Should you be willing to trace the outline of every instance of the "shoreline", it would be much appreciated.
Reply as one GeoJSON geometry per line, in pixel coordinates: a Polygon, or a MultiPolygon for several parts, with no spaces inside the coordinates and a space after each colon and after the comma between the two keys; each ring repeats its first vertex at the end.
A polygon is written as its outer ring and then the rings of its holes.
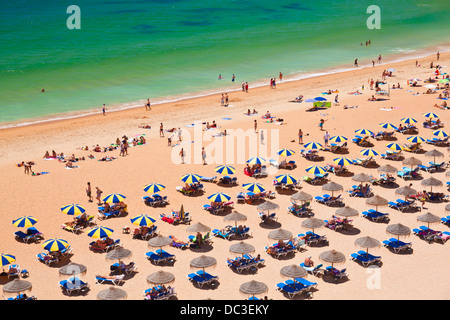
{"type": "MultiPolygon", "coordinates": [[[[97,108],[91,108],[82,110],[65,112],[47,116],[19,120],[15,121],[0,123],[0,132],[4,133],[5,130],[40,125],[50,124],[55,122],[76,120],[76,119],[93,117],[102,115],[101,106],[97,108]]],[[[311,71],[295,73],[288,75],[284,75],[282,83],[296,82],[350,72],[357,70],[362,70],[373,67],[371,61],[361,60],[357,69],[350,64],[345,64],[339,65],[329,68],[311,71]]],[[[161,97],[151,100],[152,109],[155,106],[167,105],[209,97],[225,93],[233,93],[241,90],[240,84],[236,83],[236,89],[232,85],[222,88],[216,88],[208,90],[187,93],[161,97]]],[[[384,66],[408,61],[416,59],[425,59],[430,58],[441,48],[445,49],[439,53],[444,54],[450,52],[450,43],[441,43],[441,44],[429,47],[414,50],[414,54],[402,53],[393,53],[383,58],[383,62],[375,65],[377,67],[384,66]]],[[[130,111],[137,110],[144,107],[145,99],[130,101],[107,107],[107,113],[125,112],[130,111]]],[[[268,86],[267,82],[269,78],[265,79],[260,79],[249,83],[249,87],[253,90],[259,88],[268,86]]],[[[281,84],[277,76],[277,85],[281,84]]]]}

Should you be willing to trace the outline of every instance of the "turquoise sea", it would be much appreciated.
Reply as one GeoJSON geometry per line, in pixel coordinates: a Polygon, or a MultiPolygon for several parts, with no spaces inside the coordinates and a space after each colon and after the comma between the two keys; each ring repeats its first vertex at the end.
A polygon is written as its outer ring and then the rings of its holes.
{"type": "Polygon", "coordinates": [[[450,0],[398,0],[358,1],[342,0],[322,1],[280,0],[274,1],[238,0],[48,0],[44,1],[16,0],[2,1],[0,12],[0,127],[30,123],[47,119],[70,117],[98,111],[104,103],[110,108],[125,108],[149,98],[155,103],[192,95],[204,94],[232,88],[231,75],[236,75],[235,87],[239,88],[242,81],[257,84],[282,72],[287,77],[304,77],[318,72],[352,65],[355,58],[362,62],[369,62],[380,54],[384,57],[423,54],[424,47],[435,53],[436,46],[447,43],[450,29],[450,0]],[[371,15],[365,11],[373,3],[380,8],[381,29],[367,29],[366,22],[371,15]],[[81,30],[69,30],[66,23],[71,14],[66,11],[71,4],[80,7],[81,30]],[[366,40],[371,40],[371,46],[365,46],[366,40]],[[225,79],[218,81],[219,73],[225,79]]]}

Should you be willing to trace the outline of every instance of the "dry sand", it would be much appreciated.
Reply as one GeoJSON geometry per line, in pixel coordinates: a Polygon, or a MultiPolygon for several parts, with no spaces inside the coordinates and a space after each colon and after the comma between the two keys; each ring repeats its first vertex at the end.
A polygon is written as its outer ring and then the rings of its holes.
{"type": "MultiPolygon", "coordinates": [[[[447,127],[450,120],[447,110],[434,109],[437,95],[412,95],[427,89],[406,87],[407,79],[415,77],[423,80],[430,76],[429,64],[436,56],[419,59],[421,67],[415,68],[415,59],[297,81],[278,83],[277,88],[251,88],[248,93],[237,91],[229,93],[231,107],[220,107],[220,96],[216,95],[154,106],[150,112],[143,108],[54,122],[5,130],[0,135],[0,169],[2,180],[0,191],[2,197],[1,252],[15,255],[17,264],[31,272],[28,279],[33,285],[32,294],[41,299],[96,299],[97,293],[109,286],[95,284],[95,274],[108,274],[111,261],[105,260],[105,254],[93,253],[87,248],[92,239],[86,235],[87,229],[78,235],[62,230],[60,225],[72,219],[59,211],[64,204],[77,203],[86,207],[88,213],[97,215],[97,204],[88,202],[85,192],[86,183],[90,181],[95,192],[96,185],[105,193],[120,193],[126,195],[129,212],[127,216],[98,221],[97,225],[112,227],[115,231],[112,238],[121,240],[125,248],[131,249],[139,272],[125,281],[121,287],[128,292],[128,299],[143,299],[143,290],[152,286],[145,281],[149,274],[162,269],[173,273],[176,278],[174,285],[179,299],[245,299],[239,292],[240,284],[255,279],[269,285],[268,297],[275,299],[288,299],[283,293],[276,291],[276,284],[285,280],[279,273],[283,266],[302,263],[308,255],[318,264],[320,252],[333,249],[343,252],[348,260],[338,268],[347,268],[349,280],[338,284],[309,275],[308,280],[319,282],[313,299],[447,299],[450,295],[448,272],[450,260],[449,244],[429,244],[413,235],[405,240],[413,242],[413,254],[396,254],[385,248],[373,249],[371,253],[382,256],[382,266],[376,272],[349,260],[349,255],[359,249],[353,243],[360,236],[371,236],[381,241],[391,237],[386,231],[387,224],[372,222],[360,216],[353,218],[353,232],[343,233],[324,228],[315,231],[329,238],[328,246],[308,247],[306,251],[278,260],[264,253],[264,247],[274,242],[266,237],[273,228],[281,226],[296,235],[308,231],[301,226],[302,219],[286,213],[290,202],[290,194],[278,194],[274,202],[280,205],[278,223],[271,227],[260,225],[256,205],[235,204],[235,210],[246,215],[252,236],[247,240],[267,262],[255,275],[235,273],[226,266],[226,257],[233,257],[228,248],[238,241],[215,238],[212,247],[204,250],[181,250],[170,247],[164,249],[176,255],[174,266],[154,266],[144,256],[150,249],[145,240],[133,240],[131,234],[122,234],[122,227],[131,225],[130,218],[145,213],[155,217],[160,235],[175,235],[178,239],[187,240],[186,225],[174,226],[160,220],[158,215],[180,209],[181,204],[192,215],[193,223],[201,222],[214,229],[224,227],[223,215],[214,216],[203,210],[202,205],[208,203],[207,196],[218,191],[227,192],[234,201],[237,193],[243,191],[242,184],[256,180],[243,175],[244,164],[229,163],[236,167],[239,186],[228,188],[205,182],[206,194],[195,197],[184,196],[174,189],[181,184],[180,177],[187,172],[214,177],[217,163],[179,165],[178,148],[167,147],[167,136],[159,139],[159,123],[163,122],[165,128],[182,127],[185,142],[194,130],[185,125],[198,121],[216,121],[221,129],[252,129],[254,119],[258,120],[258,129],[278,129],[280,148],[292,148],[297,153],[288,159],[297,161],[297,168],[291,171],[279,170],[300,178],[306,175],[305,168],[311,164],[324,165],[339,155],[321,151],[324,161],[313,163],[301,157],[297,137],[298,128],[302,128],[305,142],[323,142],[323,135],[318,126],[319,119],[326,119],[325,128],[332,135],[343,135],[349,138],[349,158],[360,157],[360,148],[350,141],[356,129],[380,130],[379,123],[388,121],[398,125],[402,117],[417,118],[420,135],[432,139],[431,130],[422,127],[423,113],[431,111],[438,113],[447,127]],[[16,229],[10,221],[24,215],[31,215],[39,219],[36,226],[48,239],[57,237],[67,240],[73,249],[73,255],[58,265],[47,266],[35,259],[36,254],[44,251],[39,243],[25,244],[14,240],[16,229]],[[87,274],[82,278],[90,284],[90,291],[85,295],[65,296],[58,287],[59,276],[58,269],[69,261],[87,265],[87,274]],[[118,157],[119,150],[106,153],[119,158],[111,162],[96,161],[105,154],[78,150],[81,146],[108,145],[124,135],[130,137],[146,132],[147,145],[130,148],[128,156],[118,157]],[[202,254],[215,257],[218,262],[216,268],[206,270],[220,278],[220,284],[212,288],[197,288],[187,280],[187,274],[193,272],[188,262],[202,254]],[[288,103],[301,93],[307,100],[329,89],[339,89],[340,106],[314,112],[304,111],[311,103],[288,103]],[[366,101],[375,92],[368,89],[368,79],[381,80],[381,72],[389,67],[397,69],[393,77],[386,80],[390,85],[400,83],[403,89],[392,90],[390,100],[373,102],[366,101]],[[167,188],[160,193],[168,196],[171,205],[161,208],[150,208],[143,203],[143,186],[153,182],[164,184],[167,188]],[[56,160],[42,160],[46,150],[81,156],[92,154],[97,158],[78,162],[79,168],[69,170],[56,160]],[[25,175],[17,162],[36,161],[33,172],[51,172],[41,176],[25,175]],[[267,111],[285,121],[284,125],[265,123],[261,115],[267,111]],[[259,110],[259,116],[242,115],[250,108],[259,110]],[[138,127],[144,123],[153,126],[150,131],[138,127]],[[364,94],[356,96],[347,93],[358,90],[364,94]],[[344,105],[360,107],[345,110],[344,105]]],[[[345,204],[361,212],[370,208],[363,198],[349,197],[346,191],[355,182],[350,178],[330,174],[331,180],[344,186],[343,196],[345,204]]],[[[390,213],[390,224],[399,222],[413,229],[423,224],[415,219],[421,213],[403,213],[384,206],[381,210],[390,213]]],[[[316,218],[329,219],[336,209],[313,202],[312,207],[316,218]]],[[[447,215],[444,203],[427,203],[423,213],[430,212],[441,217],[447,215]]],[[[373,186],[374,193],[391,201],[399,198],[392,188],[373,186]]],[[[321,187],[302,183],[302,190],[315,196],[325,193],[321,187]]],[[[354,174],[364,172],[378,176],[378,171],[353,165],[348,168],[354,174]]],[[[422,190],[420,180],[404,181],[397,177],[399,187],[413,183],[413,189],[422,190]]],[[[388,141],[371,139],[376,151],[385,152],[388,141]]],[[[446,182],[445,172],[430,173],[422,172],[422,178],[434,177],[446,182]]],[[[402,168],[401,161],[383,160],[377,157],[378,165],[390,164],[402,168]]],[[[274,175],[257,180],[270,190],[274,175]]],[[[442,52],[439,64],[449,66],[450,55],[442,52]]],[[[397,143],[404,144],[408,136],[396,133],[397,143]]],[[[431,160],[422,154],[413,154],[425,163],[431,160]]],[[[437,147],[446,157],[441,161],[448,161],[447,148],[437,147]]],[[[448,231],[448,226],[438,225],[434,229],[448,231]]],[[[270,144],[271,135],[268,130],[264,142],[270,144]]],[[[183,148],[193,148],[194,144],[184,143],[183,148]]],[[[425,150],[433,149],[432,145],[422,144],[425,150]]],[[[204,138],[204,147],[211,143],[204,138]]],[[[8,281],[2,276],[1,285],[8,281]]],[[[334,95],[324,97],[334,99],[334,95]]]]}

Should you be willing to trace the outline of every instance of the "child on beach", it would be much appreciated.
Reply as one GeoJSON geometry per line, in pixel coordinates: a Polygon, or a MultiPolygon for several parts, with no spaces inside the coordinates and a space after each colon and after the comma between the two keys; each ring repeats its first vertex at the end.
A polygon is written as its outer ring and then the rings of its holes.
{"type": "Polygon", "coordinates": [[[323,127],[325,122],[326,121],[328,120],[320,119],[320,121],[319,126],[321,131],[323,131],[323,127]]]}

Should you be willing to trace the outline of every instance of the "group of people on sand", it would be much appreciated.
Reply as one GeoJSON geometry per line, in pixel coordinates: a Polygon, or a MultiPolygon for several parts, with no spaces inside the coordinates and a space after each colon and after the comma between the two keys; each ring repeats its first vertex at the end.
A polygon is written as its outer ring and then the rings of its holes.
{"type": "Polygon", "coordinates": [[[261,172],[262,166],[261,164],[254,164],[250,167],[251,166],[247,163],[246,167],[244,169],[244,174],[248,176],[252,176],[256,173],[257,173],[261,172]]]}
{"type": "Polygon", "coordinates": [[[166,285],[162,285],[160,286],[151,288],[151,289],[146,292],[145,296],[145,300],[152,300],[156,299],[160,296],[163,296],[169,294],[174,294],[174,288],[170,286],[166,287],[164,286],[166,285]]]}
{"type": "Polygon", "coordinates": [[[24,167],[24,172],[25,174],[29,174],[33,172],[32,171],[31,169],[33,164],[34,166],[35,162],[33,161],[29,161],[27,162],[23,161],[16,166],[20,167],[24,167]]]}

